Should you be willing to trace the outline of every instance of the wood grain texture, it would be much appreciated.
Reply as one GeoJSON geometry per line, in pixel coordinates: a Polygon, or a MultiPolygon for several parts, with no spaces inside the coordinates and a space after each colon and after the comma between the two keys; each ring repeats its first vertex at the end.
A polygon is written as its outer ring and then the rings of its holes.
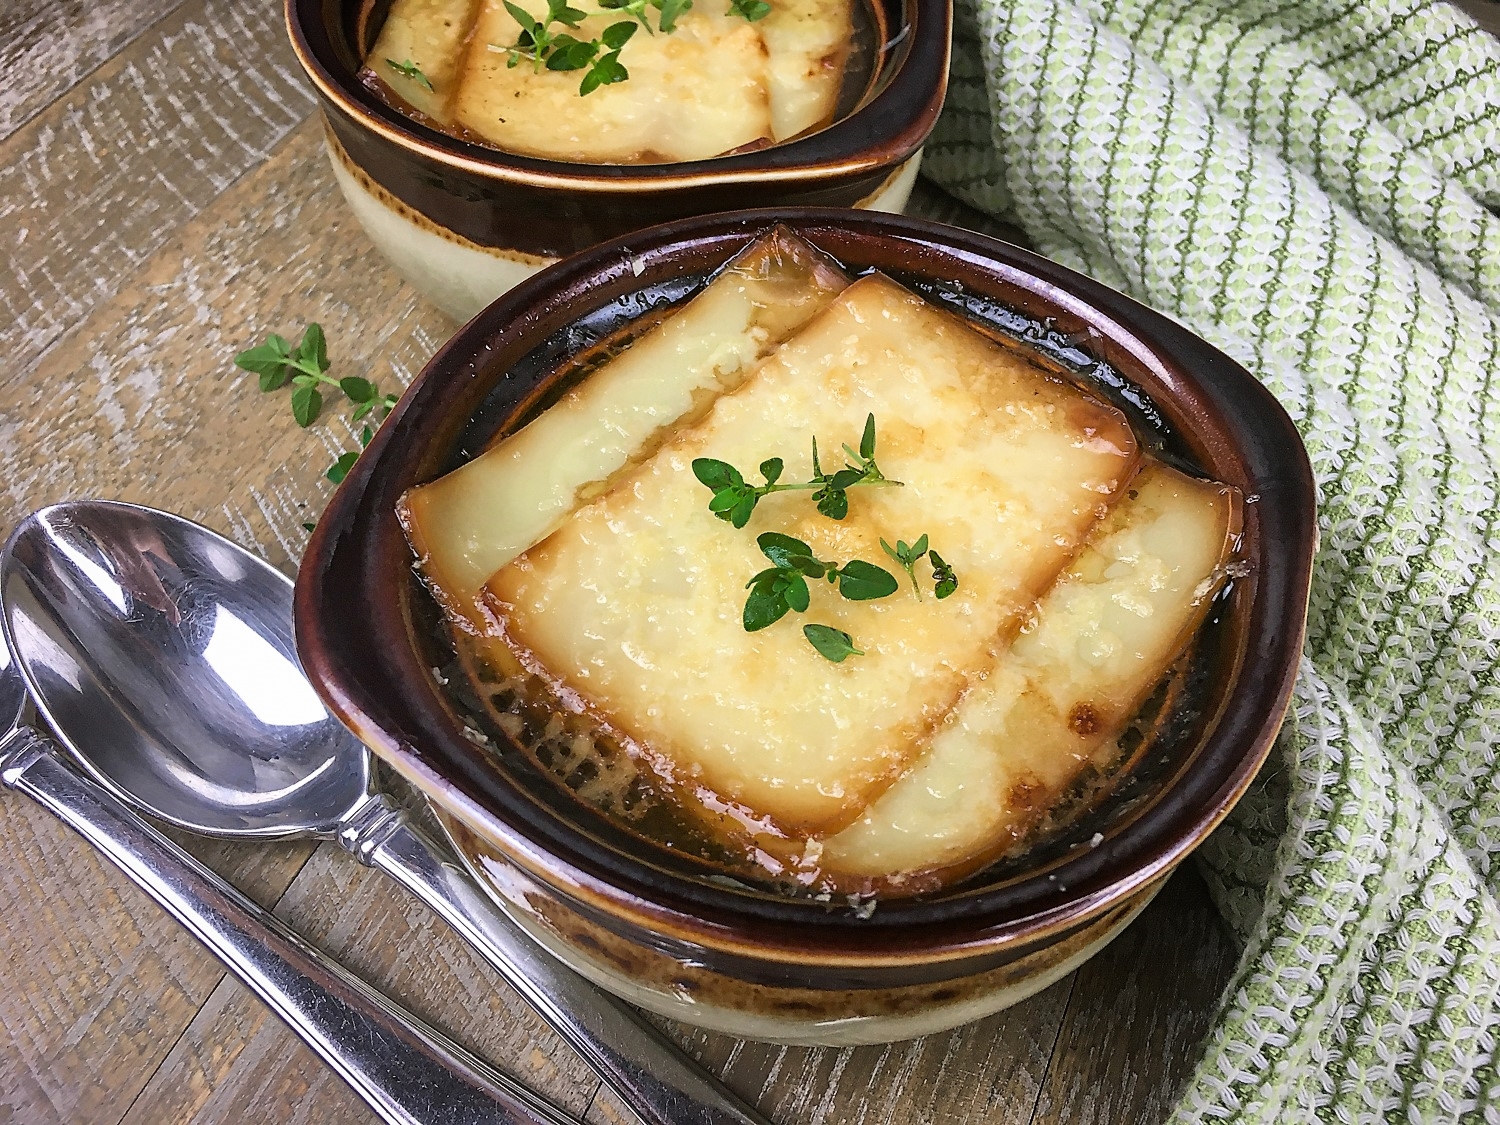
{"type": "MultiPolygon", "coordinates": [[[[311,435],[297,429],[284,402],[263,400],[228,357],[269,330],[295,331],[309,315],[321,318],[333,337],[335,361],[394,387],[447,336],[451,324],[419,303],[374,257],[338,200],[323,163],[316,127],[308,126],[282,153],[274,169],[253,173],[215,201],[213,214],[183,228],[35,367],[24,384],[7,388],[0,402],[0,464],[6,477],[0,515],[7,527],[27,510],[73,494],[142,499],[213,524],[287,568],[301,553],[301,522],[317,512],[332,486],[320,477],[337,442],[351,439],[333,415],[311,435]],[[284,243],[286,226],[303,220],[319,247],[288,255],[284,243]],[[337,296],[327,295],[328,270],[341,281],[337,296]]],[[[7,857],[42,856],[36,870],[12,862],[0,884],[0,942],[9,964],[27,966],[21,985],[0,992],[0,1020],[15,1049],[0,1052],[0,1102],[21,1122],[117,1121],[222,977],[217,965],[144,898],[102,868],[86,848],[17,796],[0,799],[0,848],[7,857]]],[[[252,848],[228,852],[230,877],[243,886],[272,853],[252,848]]],[[[267,902],[278,898],[307,850],[268,889],[267,902]]],[[[278,1050],[299,1050],[277,1023],[278,1050]]],[[[309,1056],[297,1072],[309,1078],[322,1070],[309,1056]]]]}
{"type": "MultiPolygon", "coordinates": [[[[0,1120],[39,1125],[118,1121],[179,1033],[210,994],[222,974],[218,966],[129,881],[40,807],[8,791],[0,802],[0,963],[6,966],[0,998],[0,1120]]],[[[274,903],[307,856],[306,846],[282,845],[245,851],[199,841],[195,853],[264,904],[274,903]]]]}
{"type": "MultiPolygon", "coordinates": [[[[565,1047],[461,940],[399,887],[329,845],[318,851],[282,899],[277,911],[302,933],[414,1011],[573,1113],[583,1115],[598,1084],[591,1071],[565,1047]]],[[[254,1120],[323,1123],[372,1121],[369,1110],[237,983],[226,980],[174,1047],[124,1118],[128,1125],[254,1120]]]]}
{"type": "Polygon", "coordinates": [[[271,152],[312,111],[313,101],[290,54],[277,3],[193,0],[138,38],[79,87],[0,144],[0,247],[9,268],[0,272],[0,353],[9,359],[0,380],[19,378],[41,352],[101,301],[110,297],[177,229],[271,152]]]}
{"type": "Polygon", "coordinates": [[[232,365],[232,355],[272,331],[295,335],[308,320],[320,321],[328,335],[335,374],[361,374],[398,390],[424,355],[451,331],[451,322],[417,300],[371,251],[337,194],[324,165],[318,124],[309,121],[270,163],[249,174],[121,284],[120,293],[46,354],[23,385],[8,387],[0,408],[0,502],[8,522],[29,508],[74,494],[151,502],[226,530],[282,567],[294,566],[306,536],[300,524],[314,517],[333,488],[321,473],[353,435],[334,407],[311,432],[299,429],[290,415],[287,392],[262,397],[252,377],[232,365]]]}
{"type": "Polygon", "coordinates": [[[1208,891],[1191,865],[1173,876],[1143,917],[1074,975],[1074,985],[1032,1125],[1113,1125],[1126,1122],[1159,1123],[1169,1114],[1175,1093],[1196,1063],[1218,1002],[1235,967],[1238,953],[1224,923],[1211,908],[1205,908],[1208,891]]]}
{"type": "Polygon", "coordinates": [[[124,47],[151,24],[169,14],[179,0],[10,0],[0,8],[0,71],[6,78],[0,89],[0,141],[124,47]]]}
{"type": "Polygon", "coordinates": [[[233,979],[224,977],[123,1117],[127,1125],[166,1125],[193,1121],[216,1122],[260,1121],[291,1125],[370,1125],[379,1120],[327,1067],[233,979]],[[254,1107],[255,1118],[242,1117],[244,1105],[254,1107]]]}
{"type": "Polygon", "coordinates": [[[856,1048],[790,1048],[744,1041],[682,1028],[675,1029],[687,1047],[747,1096],[757,1100],[771,1119],[784,1125],[886,1125],[895,1120],[918,1122],[997,1122],[1022,1124],[1030,1120],[1072,986],[1068,978],[1018,1006],[962,1028],[916,1040],[856,1048]]]}

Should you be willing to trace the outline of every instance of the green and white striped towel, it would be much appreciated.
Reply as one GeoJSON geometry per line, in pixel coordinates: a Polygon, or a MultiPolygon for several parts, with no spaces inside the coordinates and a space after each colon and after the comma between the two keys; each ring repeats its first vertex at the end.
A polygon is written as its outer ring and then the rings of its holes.
{"type": "Polygon", "coordinates": [[[1306,650],[1293,714],[1259,783],[1200,853],[1218,904],[1246,947],[1213,1036],[1176,1112],[1176,1122],[1500,1122],[1500,677],[1500,438],[1500,217],[1500,74],[1500,46],[1456,8],[1420,0],[960,0],[950,104],[929,149],[925,172],[957,196],[1022,228],[1040,251],[1176,317],[1242,362],[1274,391],[1304,433],[1321,487],[1321,532],[1306,650]]]}

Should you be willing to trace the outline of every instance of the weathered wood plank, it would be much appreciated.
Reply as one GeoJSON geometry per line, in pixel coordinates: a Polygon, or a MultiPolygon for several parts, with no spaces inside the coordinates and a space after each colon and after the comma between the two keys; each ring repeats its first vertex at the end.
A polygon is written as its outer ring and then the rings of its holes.
{"type": "Polygon", "coordinates": [[[1233,972],[1239,951],[1213,908],[1199,874],[1189,865],[1177,872],[1143,915],[1104,951],[1080,968],[1037,1107],[1034,1125],[1152,1125],[1168,1116],[1176,1090],[1191,1072],[1209,1030],[1217,1003],[1233,972]]]}
{"type": "MultiPolygon", "coordinates": [[[[7,474],[5,518],[63,495],[89,493],[144,500],[218,525],[283,566],[291,565],[306,538],[300,523],[314,516],[331,489],[321,472],[351,434],[335,408],[311,434],[296,428],[283,395],[264,398],[228,359],[271,329],[293,334],[309,318],[324,323],[337,372],[366,374],[394,389],[403,384],[452,329],[448,320],[415,299],[370,251],[333,189],[320,148],[318,125],[310,122],[264,165],[223,195],[38,364],[26,386],[12,388],[0,418],[0,460],[7,474]],[[54,455],[41,465],[32,451],[49,441],[54,455]],[[326,276],[339,277],[336,295],[328,291],[326,276]]],[[[333,855],[328,866],[290,892],[282,903],[295,922],[431,1016],[507,1061],[533,1084],[585,1109],[595,1084],[589,1072],[544,1030],[434,918],[372,880],[346,857],[333,855]]],[[[183,1020],[143,1020],[169,1055],[130,1109],[130,1121],[328,1119],[364,1111],[248,994],[226,985],[179,1040],[183,1020]]],[[[72,1059],[74,1078],[112,1065],[93,1047],[72,1059]]],[[[138,1086],[155,1067],[145,1055],[121,1066],[138,1086]]],[[[17,920],[23,931],[45,929],[34,908],[17,920]]],[[[108,930],[90,937],[109,951],[108,930]]]]}
{"type": "Polygon", "coordinates": [[[361,975],[382,981],[387,991],[419,1016],[450,1034],[556,1103],[579,1115],[585,1111],[599,1083],[591,1070],[560,1041],[520,997],[503,984],[498,974],[439,918],[393,882],[330,847],[320,850],[278,905],[277,912],[361,975]],[[366,940],[369,934],[386,935],[379,943],[366,940]]]}
{"type": "MultiPolygon", "coordinates": [[[[214,988],[222,973],[214,961],[125,878],[40,807],[18,795],[6,792],[0,799],[0,913],[0,964],[7,965],[0,1009],[0,1120],[42,1125],[117,1121],[175,1038],[214,988]]],[[[249,852],[200,841],[196,852],[262,903],[274,903],[307,856],[304,845],[264,846],[249,852]]]]}
{"type": "MultiPolygon", "coordinates": [[[[779,1125],[892,1125],[896,1122],[992,1123],[996,1125],[1025,1125],[1030,1122],[1073,985],[1070,977],[1011,1009],[953,1031],[916,1040],[857,1048],[793,1048],[743,1041],[677,1025],[663,1025],[673,1037],[779,1125]]],[[[631,1118],[608,1089],[600,1089],[587,1119],[595,1125],[616,1125],[631,1118]]]]}
{"type": "MultiPolygon", "coordinates": [[[[328,326],[339,370],[375,376],[393,390],[450,330],[447,320],[419,304],[379,262],[345,213],[325,170],[316,125],[312,124],[278,154],[277,169],[245,177],[203,221],[189,225],[140,269],[124,274],[119,293],[96,308],[80,329],[46,354],[23,384],[9,386],[0,405],[0,464],[7,466],[0,520],[7,527],[26,510],[74,494],[140,499],[210,522],[287,567],[301,552],[301,521],[312,517],[332,487],[320,475],[349,429],[332,422],[309,435],[296,428],[284,401],[263,399],[229,357],[269,330],[294,331],[311,316],[328,326]],[[303,245],[287,251],[287,227],[297,231],[303,245]],[[339,277],[337,295],[330,294],[324,278],[339,277]]],[[[218,966],[147,901],[100,867],[87,848],[19,798],[0,800],[0,854],[40,857],[35,869],[11,862],[0,877],[0,952],[22,979],[0,993],[0,1104],[19,1122],[116,1121],[220,979],[218,966]]],[[[230,877],[244,885],[274,853],[252,848],[224,852],[230,877]]],[[[266,888],[278,897],[307,852],[304,846],[266,888]]],[[[193,847],[211,854],[223,848],[198,842],[193,847]]]]}
{"type": "Polygon", "coordinates": [[[0,89],[0,141],[123,48],[151,24],[169,14],[176,4],[173,0],[12,0],[0,9],[0,71],[6,78],[0,89]]]}
{"type": "Polygon", "coordinates": [[[193,0],[153,27],[71,93],[0,144],[0,250],[9,267],[0,273],[0,354],[8,358],[2,380],[22,379],[36,356],[97,304],[109,298],[172,233],[266,156],[311,113],[313,102],[287,46],[278,4],[264,0],[245,5],[228,0],[193,0]]]}
{"type": "MultiPolygon", "coordinates": [[[[0,461],[11,467],[0,515],[7,527],[23,512],[52,500],[86,494],[136,498],[180,511],[231,531],[286,567],[300,552],[301,523],[332,487],[320,479],[336,430],[310,438],[293,425],[283,403],[263,401],[227,358],[268,330],[293,331],[310,315],[322,317],[335,338],[335,354],[357,334],[367,344],[366,359],[388,341],[348,304],[364,278],[374,290],[368,307],[412,312],[414,299],[392,300],[399,284],[378,265],[333,196],[313,127],[290,157],[293,202],[280,195],[288,183],[250,180],[225,211],[135,269],[128,255],[110,279],[120,292],[99,306],[78,335],[52,350],[0,407],[0,461]],[[287,253],[281,232],[310,198],[316,202],[303,235],[322,249],[287,253]],[[339,273],[341,299],[308,300],[327,268],[339,273]]],[[[121,891],[88,850],[41,814],[14,797],[0,805],[0,851],[9,856],[45,855],[38,871],[13,866],[0,884],[0,948],[8,964],[28,967],[23,980],[0,1000],[0,1023],[15,1049],[0,1052],[0,1103],[19,1121],[117,1120],[219,979],[219,967],[135,891],[121,891]]],[[[278,897],[308,851],[300,846],[268,882],[255,873],[282,852],[240,851],[227,874],[241,885],[264,883],[268,902],[278,897]]],[[[417,362],[447,333],[447,321],[430,312],[439,329],[423,333],[423,318],[395,344],[381,376],[392,386],[391,363],[417,362]]],[[[77,225],[59,234],[61,248],[93,245],[94,232],[77,225]]],[[[160,28],[154,51],[191,37],[188,23],[160,28]]],[[[135,187],[126,177],[109,186],[122,207],[135,187]]],[[[171,237],[168,225],[132,245],[144,257],[152,239],[171,237]]],[[[158,179],[151,199],[173,199],[172,184],[158,179]]],[[[61,287],[36,295],[57,309],[61,287]]],[[[213,853],[221,847],[198,842],[195,851],[213,853]]]]}
{"type": "MultiPolygon", "coordinates": [[[[444,924],[394,884],[328,845],[316,854],[286,894],[276,912],[367,979],[379,980],[387,993],[562,1106],[580,1115],[586,1110],[598,1080],[444,924]]],[[[367,1109],[243,989],[227,980],[177,1043],[124,1119],[127,1125],[245,1121],[363,1122],[372,1118],[367,1109]]]]}
{"type": "Polygon", "coordinates": [[[288,1032],[272,1014],[232,978],[224,977],[126,1113],[123,1125],[184,1125],[188,1122],[274,1122],[278,1125],[372,1125],[378,1118],[306,1047],[288,1032]],[[254,1116],[245,1116],[244,1105],[255,1105],[254,1116]]]}
{"type": "Polygon", "coordinates": [[[452,326],[411,294],[374,254],[339,199],[324,164],[318,123],[309,121],[272,161],[248,176],[121,286],[119,296],[99,308],[83,327],[52,348],[23,384],[9,387],[0,406],[0,515],[8,523],[23,511],[66,496],[90,494],[152,503],[226,529],[281,566],[292,567],[306,537],[299,524],[314,517],[332,489],[321,473],[352,434],[334,403],[312,432],[300,431],[290,415],[286,391],[267,397],[231,362],[234,354],[272,331],[295,335],[308,320],[319,320],[327,332],[336,375],[360,373],[396,390],[452,326]]]}

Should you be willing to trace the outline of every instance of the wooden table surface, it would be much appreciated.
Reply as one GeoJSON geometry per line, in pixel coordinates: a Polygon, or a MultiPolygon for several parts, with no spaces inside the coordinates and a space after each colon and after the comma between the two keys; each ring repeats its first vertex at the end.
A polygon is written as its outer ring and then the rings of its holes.
{"type": "MultiPolygon", "coordinates": [[[[312,319],[327,329],[335,375],[362,374],[393,390],[406,384],[456,326],[406,286],[371,248],[344,205],[325,164],[313,98],[287,47],[277,0],[4,0],[0,23],[0,358],[0,529],[42,504],[86,495],[145,502],[208,523],[292,573],[314,518],[331,493],[322,470],[355,439],[337,409],[307,432],[295,427],[284,399],[263,397],[230,357],[272,332],[291,334],[312,319]]],[[[374,1117],[306,1048],[151,902],[46,813],[16,794],[0,793],[0,1121],[22,1124],[370,1123],[374,1117]]],[[[1027,1002],[975,1025],[917,1041],[846,1050],[773,1047],[672,1026],[667,1030],[776,1123],[1137,1124],[1160,1120],[1192,1063],[1236,954],[1195,873],[1181,871],[1137,923],[1092,962],[1027,1002]]],[[[635,1120],[445,925],[399,890],[331,845],[231,845],[178,836],[190,850],[393,997],[574,1113],[596,1123],[635,1120]]],[[[916,209],[947,221],[980,221],[926,188],[916,209]]],[[[1490,27],[1500,27],[1493,0],[1469,0],[1490,27]]]]}

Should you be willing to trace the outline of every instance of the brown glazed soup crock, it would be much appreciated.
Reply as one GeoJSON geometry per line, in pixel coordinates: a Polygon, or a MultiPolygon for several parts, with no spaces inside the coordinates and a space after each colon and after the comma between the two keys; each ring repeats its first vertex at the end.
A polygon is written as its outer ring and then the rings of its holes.
{"type": "Polygon", "coordinates": [[[379,249],[418,290],[460,321],[468,318],[522,278],[575,251],[643,227],[690,216],[754,206],[839,206],[901,211],[915,181],[922,146],[935,123],[946,93],[951,35],[951,0],[869,0],[870,70],[841,117],[822,129],[768,148],[688,162],[634,165],[579,164],[517,155],[455,138],[418,122],[385,104],[359,81],[360,66],[390,7],[389,0],[286,0],[286,20],[293,48],[316,90],[325,117],[325,139],[335,177],[356,216],[379,249]]]}
{"type": "Polygon", "coordinates": [[[552,950],[601,984],[660,1013],[747,1036],[794,1042],[854,1043],[910,1038],[979,1017],[1044,987],[1098,949],[1142,908],[1168,874],[1225,816],[1263,763],[1288,706],[1302,641],[1316,532],[1314,483],[1304,447],[1283,409],[1243,367],[1174,322],[1095,282],[1030,253],[972,232],[875,212],[799,209],[750,211],[678,221],[596,246],[519,285],[480,314],[434,356],[347,477],[315,530],[296,585],[296,635],[304,667],[335,715],[430,798],[468,861],[511,914],[552,950]],[[417,578],[395,511],[401,493],[464,462],[544,393],[549,371],[643,311],[689,294],[732,255],[780,222],[856,272],[877,269],[991,333],[1021,340],[1124,409],[1160,450],[1238,488],[1247,499],[1237,575],[1196,643],[1194,704],[1134,762],[1108,795],[1052,840],[936,894],[875,902],[815,902],[729,885],[698,860],[636,838],[568,795],[502,736],[476,741],[468,708],[437,671],[451,659],[433,602],[417,578]]]}

